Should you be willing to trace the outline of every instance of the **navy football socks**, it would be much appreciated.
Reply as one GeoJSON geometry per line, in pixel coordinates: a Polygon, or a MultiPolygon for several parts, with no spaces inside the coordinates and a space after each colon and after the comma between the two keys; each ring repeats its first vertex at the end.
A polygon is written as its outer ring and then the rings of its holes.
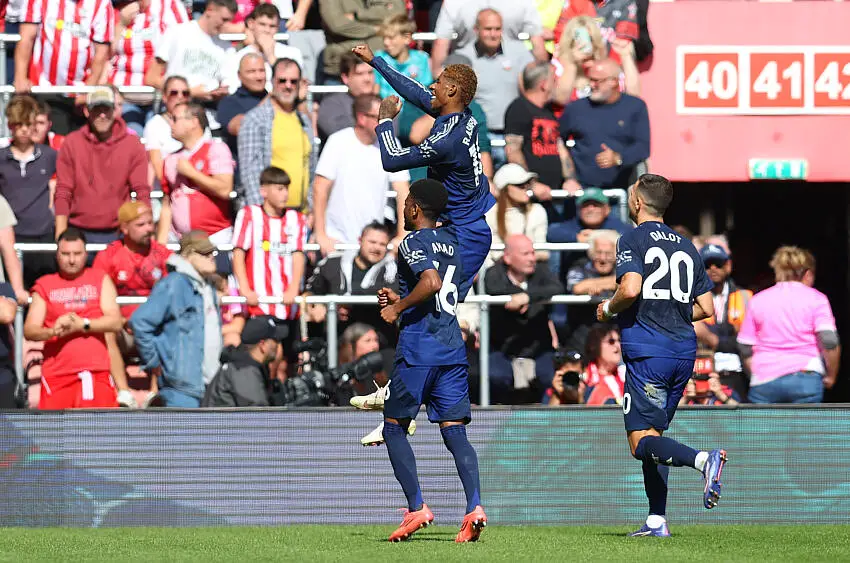
{"type": "Polygon", "coordinates": [[[678,467],[685,466],[696,468],[696,458],[698,451],[667,437],[659,436],[645,436],[639,442],[636,448],[634,457],[641,460],[653,462],[660,465],[665,465],[678,467]]]}
{"type": "Polygon", "coordinates": [[[649,515],[665,516],[668,489],[667,484],[669,473],[669,467],[664,465],[658,465],[650,460],[642,460],[642,466],[646,495],[649,502],[649,515]]]}
{"type": "Polygon", "coordinates": [[[472,512],[476,506],[481,505],[480,496],[479,469],[476,451],[468,440],[465,425],[453,425],[440,428],[446,446],[454,457],[457,470],[463,486],[467,501],[466,513],[472,512]]]}
{"type": "Polygon", "coordinates": [[[414,453],[408,441],[407,432],[404,428],[397,424],[385,421],[382,433],[393,469],[396,478],[400,484],[407,499],[409,511],[417,511],[422,508],[423,500],[418,478],[414,453]]]}

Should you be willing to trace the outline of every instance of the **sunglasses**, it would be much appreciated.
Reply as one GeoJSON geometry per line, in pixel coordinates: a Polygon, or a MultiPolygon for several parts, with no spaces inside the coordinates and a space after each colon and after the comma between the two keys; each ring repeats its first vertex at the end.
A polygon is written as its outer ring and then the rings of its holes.
{"type": "Polygon", "coordinates": [[[723,268],[727,262],[723,261],[708,261],[706,262],[705,263],[705,269],[708,270],[712,267],[723,268]]]}
{"type": "Polygon", "coordinates": [[[217,257],[218,253],[217,249],[212,251],[207,253],[197,252],[199,255],[207,257],[213,257],[213,258],[217,257]]]}
{"type": "Polygon", "coordinates": [[[301,81],[298,79],[279,78],[276,80],[278,84],[289,84],[296,85],[301,81]]]}
{"type": "Polygon", "coordinates": [[[179,95],[185,97],[189,97],[190,95],[190,91],[188,90],[170,90],[167,92],[167,96],[174,97],[179,95]]]}
{"type": "Polygon", "coordinates": [[[603,341],[604,342],[610,345],[615,345],[620,343],[620,340],[617,338],[611,337],[603,341]]]}

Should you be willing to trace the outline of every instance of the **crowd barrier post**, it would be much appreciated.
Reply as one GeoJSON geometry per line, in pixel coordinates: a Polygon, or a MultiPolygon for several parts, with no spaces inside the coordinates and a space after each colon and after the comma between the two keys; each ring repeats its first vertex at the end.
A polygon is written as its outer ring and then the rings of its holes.
{"type": "MultiPolygon", "coordinates": [[[[18,303],[14,323],[15,352],[14,350],[15,362],[15,373],[18,384],[18,389],[25,388],[26,384],[24,370],[23,344],[24,340],[24,333],[23,329],[24,321],[24,307],[18,303]]],[[[16,254],[23,271],[24,253],[22,248],[15,248],[16,254]]],[[[0,58],[0,62],[5,66],[5,62],[0,58]]]]}
{"type": "Polygon", "coordinates": [[[482,300],[479,304],[479,377],[480,384],[479,395],[479,405],[485,407],[490,405],[489,370],[489,355],[490,333],[489,304],[486,300],[482,300]]]}
{"type": "Polygon", "coordinates": [[[330,369],[337,367],[338,361],[338,344],[337,340],[338,320],[338,316],[337,304],[335,300],[330,300],[327,305],[326,322],[326,330],[328,366],[330,369]]]}

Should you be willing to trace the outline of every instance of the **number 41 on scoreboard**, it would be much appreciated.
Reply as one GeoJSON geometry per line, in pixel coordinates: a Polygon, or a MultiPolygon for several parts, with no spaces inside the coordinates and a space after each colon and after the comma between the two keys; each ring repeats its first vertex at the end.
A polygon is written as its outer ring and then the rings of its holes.
{"type": "Polygon", "coordinates": [[[676,83],[677,93],[677,114],[772,115],[827,114],[850,114],[850,47],[812,46],[678,46],[677,51],[676,83]]]}

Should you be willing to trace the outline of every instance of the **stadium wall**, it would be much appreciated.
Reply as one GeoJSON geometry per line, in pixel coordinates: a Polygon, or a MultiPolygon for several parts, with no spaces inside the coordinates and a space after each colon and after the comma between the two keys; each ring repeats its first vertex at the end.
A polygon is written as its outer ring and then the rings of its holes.
{"type": "MultiPolygon", "coordinates": [[[[330,409],[304,410],[6,412],[1,414],[0,515],[5,526],[140,526],[279,525],[293,523],[397,524],[403,500],[383,448],[362,448],[358,439],[380,421],[378,414],[330,409]]],[[[673,523],[845,523],[850,493],[850,407],[681,409],[670,435],[698,447],[724,446],[731,459],[724,473],[724,498],[717,510],[703,510],[700,475],[689,469],[672,470],[668,515],[673,523]]],[[[619,408],[537,408],[476,410],[469,434],[479,453],[484,503],[492,523],[502,525],[566,524],[633,524],[642,520],[646,512],[640,465],[628,455],[619,408]]],[[[424,495],[440,523],[457,524],[464,510],[463,497],[452,459],[444,448],[437,428],[427,423],[423,412],[413,439],[424,495]]]]}

